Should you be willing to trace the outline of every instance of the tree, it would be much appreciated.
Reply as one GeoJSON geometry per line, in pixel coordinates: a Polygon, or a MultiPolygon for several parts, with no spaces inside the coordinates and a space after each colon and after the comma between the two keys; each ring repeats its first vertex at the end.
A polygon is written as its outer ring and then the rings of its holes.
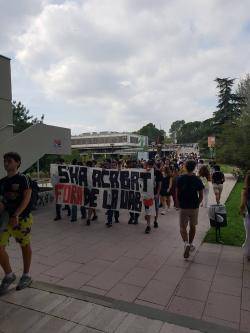
{"type": "Polygon", "coordinates": [[[81,161],[81,157],[80,153],[78,149],[72,149],[71,155],[63,155],[62,158],[65,162],[70,164],[74,159],[75,159],[80,162],[81,161]]]}
{"type": "Polygon", "coordinates": [[[157,129],[153,123],[148,123],[148,124],[142,127],[137,133],[141,135],[148,136],[149,140],[149,144],[156,143],[160,144],[163,143],[166,135],[165,131],[160,129],[157,129]]]}
{"type": "Polygon", "coordinates": [[[177,144],[179,141],[179,139],[181,135],[182,128],[185,124],[185,121],[183,120],[178,120],[174,122],[173,122],[171,126],[169,131],[170,135],[171,138],[174,143],[176,142],[177,144]]]}
{"type": "Polygon", "coordinates": [[[14,132],[17,133],[21,132],[32,125],[37,123],[39,122],[43,122],[44,118],[44,115],[42,115],[40,120],[39,120],[30,114],[28,109],[19,101],[20,102],[13,101],[12,104],[13,120],[14,128],[14,132]]]}
{"type": "Polygon", "coordinates": [[[202,122],[198,121],[194,121],[194,122],[185,123],[182,127],[178,139],[178,143],[194,143],[198,142],[201,138],[201,131],[200,131],[202,122]]]}
{"type": "Polygon", "coordinates": [[[232,93],[232,88],[234,84],[235,79],[227,78],[216,78],[214,82],[217,82],[217,87],[219,91],[218,95],[219,101],[218,99],[217,111],[214,112],[214,121],[215,125],[222,125],[226,123],[234,123],[236,119],[240,117],[242,112],[242,108],[246,105],[244,97],[234,93],[232,93]]]}
{"type": "Polygon", "coordinates": [[[246,103],[244,107],[243,105],[242,112],[243,115],[248,114],[250,115],[250,76],[248,73],[245,78],[241,79],[238,85],[236,92],[237,95],[242,97],[244,98],[246,103]]]}
{"type": "Polygon", "coordinates": [[[250,122],[250,115],[245,115],[237,121],[233,127],[229,124],[225,124],[221,133],[217,141],[218,143],[216,149],[217,155],[220,161],[226,163],[237,166],[245,171],[250,169],[250,153],[249,144],[250,122]]]}

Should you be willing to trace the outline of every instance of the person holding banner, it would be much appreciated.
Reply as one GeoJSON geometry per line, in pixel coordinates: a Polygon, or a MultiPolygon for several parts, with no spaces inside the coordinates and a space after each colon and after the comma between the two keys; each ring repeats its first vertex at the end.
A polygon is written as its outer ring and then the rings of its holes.
{"type": "Polygon", "coordinates": [[[145,217],[147,224],[145,231],[146,234],[149,234],[151,230],[151,217],[153,209],[154,207],[155,211],[154,228],[158,228],[158,221],[159,201],[161,188],[162,178],[162,174],[159,170],[155,168],[155,164],[154,160],[149,160],[146,165],[146,170],[149,171],[154,170],[154,198],[144,200],[145,210],[145,217]]]}
{"type": "MultiPolygon", "coordinates": [[[[71,210],[69,205],[65,205],[63,209],[61,204],[56,203],[56,218],[55,216],[54,221],[57,221],[62,219],[61,215],[61,211],[63,210],[67,210],[67,215],[68,217],[71,216],[71,210]]],[[[52,186],[54,186],[57,182],[58,180],[58,176],[53,176],[51,179],[52,186]]],[[[58,165],[63,164],[65,164],[65,161],[63,159],[59,159],[58,161],[58,165]]]]}
{"type": "MultiPolygon", "coordinates": [[[[109,227],[107,228],[112,227],[113,223],[112,221],[114,216],[115,223],[119,223],[119,210],[116,210],[108,209],[106,213],[107,217],[107,221],[106,226],[109,227]]],[[[110,168],[108,169],[115,169],[119,170],[121,169],[120,166],[122,165],[118,165],[117,161],[113,160],[112,161],[112,162],[110,161],[107,166],[110,168]]],[[[109,193],[110,195],[112,194],[110,193],[109,193]]],[[[110,200],[111,202],[111,199],[110,200]]]]}
{"type": "Polygon", "coordinates": [[[14,237],[21,247],[23,260],[23,273],[15,290],[20,290],[28,286],[33,282],[29,275],[32,253],[30,243],[30,236],[32,223],[31,206],[31,196],[32,192],[30,179],[23,174],[19,174],[18,170],[21,164],[21,158],[19,154],[14,152],[9,152],[4,155],[4,167],[7,173],[7,176],[0,180],[0,194],[2,198],[1,210],[7,212],[9,217],[9,221],[4,229],[0,233],[0,264],[5,274],[0,286],[0,295],[5,294],[8,290],[9,286],[16,280],[16,276],[13,272],[10,264],[8,255],[5,249],[8,244],[11,237],[14,237]]]}
{"type": "MultiPolygon", "coordinates": [[[[131,211],[129,213],[130,218],[129,216],[128,224],[138,225],[136,224],[138,224],[138,220],[140,215],[141,214],[131,211]]],[[[138,168],[137,165],[136,161],[128,160],[126,164],[126,167],[129,169],[134,168],[138,168]]]]}
{"type": "MultiPolygon", "coordinates": [[[[85,206],[81,206],[82,219],[83,218],[85,217],[83,216],[87,216],[86,226],[90,226],[91,222],[97,220],[98,218],[96,211],[94,208],[90,208],[90,206],[87,210],[87,214],[86,212],[86,208],[85,206]],[[85,213],[84,215],[84,211],[85,209],[85,213]]],[[[93,167],[96,162],[97,161],[87,161],[86,164],[87,167],[93,167]]],[[[91,189],[90,185],[89,188],[90,189],[91,189]]],[[[91,183],[90,181],[89,183],[91,183]]]]}

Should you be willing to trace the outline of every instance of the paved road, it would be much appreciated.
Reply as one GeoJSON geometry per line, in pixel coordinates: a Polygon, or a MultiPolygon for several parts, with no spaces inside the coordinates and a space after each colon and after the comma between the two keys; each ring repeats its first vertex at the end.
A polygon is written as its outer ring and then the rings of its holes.
{"type": "MultiPolygon", "coordinates": [[[[250,330],[250,269],[249,264],[243,262],[241,249],[218,245],[204,244],[199,247],[209,226],[206,208],[200,208],[200,220],[197,232],[196,243],[198,249],[188,262],[183,260],[183,246],[179,236],[178,213],[172,208],[166,215],[160,217],[160,228],[149,235],[144,235],[145,223],[142,218],[138,226],[127,224],[128,217],[124,213],[121,217],[121,222],[110,229],[106,229],[104,225],[105,215],[100,215],[98,222],[94,222],[90,227],[85,226],[84,220],[74,224],[69,223],[66,217],[61,221],[54,222],[53,206],[38,211],[35,215],[32,244],[34,253],[32,268],[32,276],[37,281],[47,282],[122,300],[136,304],[148,306],[152,308],[188,316],[238,329],[250,330]]],[[[12,262],[16,272],[21,274],[22,266],[20,254],[13,242],[9,248],[12,262]]],[[[222,199],[225,200],[234,185],[234,179],[227,178],[222,199]]],[[[210,203],[214,202],[214,198],[211,192],[210,203]]]]}

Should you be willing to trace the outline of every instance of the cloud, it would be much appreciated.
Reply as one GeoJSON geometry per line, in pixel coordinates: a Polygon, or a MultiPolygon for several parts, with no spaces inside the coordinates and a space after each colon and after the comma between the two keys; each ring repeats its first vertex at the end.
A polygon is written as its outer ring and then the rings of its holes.
{"type": "MultiPolygon", "coordinates": [[[[24,24],[19,33],[13,18],[12,40],[16,39],[16,59],[31,80],[39,86],[46,102],[55,101],[54,109],[58,109],[57,100],[63,101],[66,112],[60,116],[65,123],[76,124],[69,118],[73,109],[78,121],[83,123],[86,128],[118,130],[138,129],[148,122],[152,122],[166,129],[177,119],[189,121],[204,119],[211,116],[216,106],[216,92],[214,78],[220,76],[240,77],[249,71],[250,60],[249,53],[250,49],[249,42],[250,4],[248,0],[237,2],[230,0],[189,0],[159,0],[155,1],[145,0],[112,0],[44,1],[33,1],[29,0],[22,10],[19,19],[24,24]]],[[[51,119],[51,111],[47,111],[47,119],[51,119]]],[[[75,132],[80,131],[79,126],[75,126],[75,132]]]]}

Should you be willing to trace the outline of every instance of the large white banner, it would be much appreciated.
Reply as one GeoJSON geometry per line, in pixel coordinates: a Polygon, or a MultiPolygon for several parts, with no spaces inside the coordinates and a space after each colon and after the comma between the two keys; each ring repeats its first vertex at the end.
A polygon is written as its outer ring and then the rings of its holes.
{"type": "Polygon", "coordinates": [[[105,209],[119,210],[123,209],[140,213],[144,210],[144,206],[153,213],[155,212],[154,199],[154,170],[149,171],[142,169],[121,169],[123,170],[94,168],[75,165],[63,165],[51,164],[51,181],[54,187],[56,203],[82,206],[94,208],[105,209]]]}

